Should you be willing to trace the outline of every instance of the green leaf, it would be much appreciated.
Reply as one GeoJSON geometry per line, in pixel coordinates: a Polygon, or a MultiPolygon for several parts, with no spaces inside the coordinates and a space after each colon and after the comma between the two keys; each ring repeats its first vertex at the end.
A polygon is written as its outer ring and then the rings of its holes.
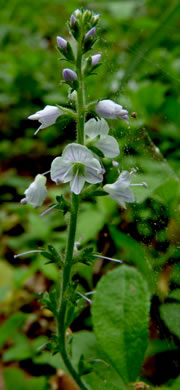
{"type": "Polygon", "coordinates": [[[115,368],[126,384],[129,381],[135,381],[139,373],[147,345],[148,339],[148,318],[150,303],[149,293],[147,285],[137,270],[131,267],[123,265],[105,275],[98,283],[94,301],[92,307],[92,315],[95,333],[100,344],[114,368],[115,368]]]}
{"type": "Polygon", "coordinates": [[[136,241],[131,237],[117,230],[115,227],[111,226],[110,231],[112,238],[116,244],[117,248],[123,250],[123,254],[122,259],[125,260],[127,259],[130,262],[138,266],[138,268],[146,279],[152,291],[154,289],[155,285],[155,280],[150,260],[148,254],[143,245],[142,245],[136,241]]]}
{"type": "Polygon", "coordinates": [[[178,301],[180,301],[180,289],[176,289],[172,291],[171,291],[168,296],[168,298],[170,298],[174,299],[178,301]]]}
{"type": "Polygon", "coordinates": [[[113,384],[104,380],[99,378],[95,373],[90,373],[90,374],[83,376],[83,378],[84,382],[88,385],[90,390],[125,390],[125,388],[123,385],[120,387],[113,384]]]}
{"type": "Polygon", "coordinates": [[[13,338],[13,343],[14,343],[13,347],[10,348],[5,351],[3,355],[3,361],[7,362],[9,361],[18,360],[22,360],[26,359],[31,358],[32,354],[32,350],[29,342],[27,337],[23,334],[19,333],[16,333],[13,338]]]}
{"type": "Polygon", "coordinates": [[[169,303],[161,305],[160,310],[161,317],[170,331],[174,334],[180,339],[180,304],[178,303],[169,303]]]}
{"type": "Polygon", "coordinates": [[[6,388],[6,390],[38,390],[46,390],[47,388],[47,379],[44,377],[33,378],[28,380],[26,380],[22,371],[21,370],[8,368],[4,372],[4,380],[6,388]]]}
{"type": "Polygon", "coordinates": [[[14,314],[4,322],[0,329],[0,348],[5,344],[8,339],[14,337],[15,333],[16,333],[17,329],[21,328],[27,318],[27,314],[21,313],[20,312],[14,314]]]}

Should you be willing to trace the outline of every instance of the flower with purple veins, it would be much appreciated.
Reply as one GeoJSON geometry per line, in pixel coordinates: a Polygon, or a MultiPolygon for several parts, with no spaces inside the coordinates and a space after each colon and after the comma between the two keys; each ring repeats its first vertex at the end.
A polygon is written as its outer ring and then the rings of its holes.
{"type": "Polygon", "coordinates": [[[119,147],[118,143],[114,137],[108,135],[109,129],[108,123],[103,119],[99,120],[94,120],[96,119],[92,118],[85,124],[85,129],[86,143],[96,147],[103,152],[104,156],[111,158],[113,158],[119,155],[120,153],[119,147]]]}
{"type": "Polygon", "coordinates": [[[81,191],[83,187],[85,182],[93,184],[99,183],[103,180],[103,176],[104,170],[98,160],[94,158],[93,154],[86,146],[75,143],[66,146],[61,156],[54,159],[51,166],[51,179],[57,183],[55,184],[70,182],[71,192],[72,192],[78,195],[81,191]]]}

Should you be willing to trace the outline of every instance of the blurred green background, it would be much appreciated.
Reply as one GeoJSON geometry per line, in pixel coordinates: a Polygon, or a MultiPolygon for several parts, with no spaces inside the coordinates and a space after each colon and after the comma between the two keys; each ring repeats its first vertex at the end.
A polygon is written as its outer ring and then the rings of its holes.
{"type": "MultiPolygon", "coordinates": [[[[67,142],[75,139],[75,124],[63,117],[53,126],[39,132],[37,136],[33,135],[38,126],[37,122],[31,122],[26,118],[46,105],[67,104],[67,86],[60,84],[63,68],[68,64],[60,60],[56,47],[56,35],[68,38],[66,21],[74,10],[81,7],[88,8],[101,15],[97,31],[98,40],[92,53],[102,53],[102,67],[98,69],[97,75],[88,78],[86,84],[86,100],[109,98],[124,106],[131,113],[136,112],[137,116],[127,125],[121,121],[109,121],[112,134],[117,137],[121,151],[119,159],[120,169],[138,169],[133,182],[146,181],[148,189],[136,188],[136,203],[128,206],[127,210],[122,210],[110,199],[104,198],[91,202],[85,202],[81,207],[78,226],[77,239],[86,244],[91,243],[105,255],[122,259],[129,264],[135,264],[149,284],[152,295],[149,348],[142,372],[142,378],[153,385],[170,384],[179,374],[180,351],[180,262],[180,99],[179,95],[180,79],[180,5],[178,1],[158,0],[94,1],[27,0],[1,0],[0,25],[0,109],[1,139],[0,146],[1,174],[0,181],[1,191],[0,228],[1,234],[0,259],[0,301],[2,326],[0,330],[0,346],[2,350],[2,388],[18,390],[51,389],[57,381],[56,369],[61,367],[58,358],[50,356],[48,352],[37,354],[37,347],[43,344],[56,327],[49,311],[40,309],[38,295],[56,283],[58,274],[55,265],[45,265],[45,259],[36,254],[14,259],[15,254],[53,244],[59,250],[64,248],[66,233],[66,222],[62,214],[54,211],[40,218],[40,213],[66,189],[57,187],[48,179],[49,194],[47,202],[40,210],[19,204],[25,190],[36,174],[47,171],[53,158],[60,154],[67,142]]],[[[112,264],[98,261],[94,266],[79,266],[77,270],[81,291],[94,290],[97,281],[103,273],[112,268],[112,264]]],[[[85,305],[71,327],[73,331],[92,328],[89,308],[85,305]]],[[[113,166],[106,180],[113,181],[116,173],[113,166]]],[[[111,162],[106,159],[105,165],[111,162]]]]}

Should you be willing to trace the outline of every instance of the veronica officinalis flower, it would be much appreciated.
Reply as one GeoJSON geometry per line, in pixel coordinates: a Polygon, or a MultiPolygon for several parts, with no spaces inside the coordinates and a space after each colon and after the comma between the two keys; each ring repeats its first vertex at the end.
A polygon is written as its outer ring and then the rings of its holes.
{"type": "Polygon", "coordinates": [[[22,204],[27,204],[27,203],[31,204],[35,208],[42,205],[48,193],[46,187],[46,182],[47,180],[45,176],[41,174],[38,174],[28,188],[24,191],[25,197],[21,201],[22,204]]]}
{"type": "Polygon", "coordinates": [[[147,184],[144,182],[135,184],[131,184],[131,175],[137,170],[133,169],[132,169],[130,173],[126,171],[122,171],[117,180],[112,184],[106,184],[103,188],[109,195],[109,197],[113,199],[124,208],[126,208],[125,202],[130,203],[134,202],[135,198],[134,199],[134,194],[130,186],[141,186],[145,188],[147,188],[147,184]]]}
{"type": "Polygon", "coordinates": [[[120,153],[119,147],[118,143],[114,137],[108,135],[109,129],[109,127],[107,123],[104,119],[99,120],[95,120],[94,118],[88,121],[85,125],[85,134],[87,142],[87,144],[89,144],[96,147],[101,150],[106,157],[113,158],[119,155],[120,153]]]}
{"type": "Polygon", "coordinates": [[[54,124],[59,116],[62,115],[62,111],[58,108],[55,106],[48,105],[42,110],[38,111],[34,114],[29,116],[28,119],[33,120],[38,120],[41,124],[34,134],[36,135],[39,131],[39,130],[50,126],[54,124]]]}
{"type": "Polygon", "coordinates": [[[119,204],[124,208],[126,208],[125,202],[130,203],[134,202],[134,194],[131,188],[130,189],[131,183],[131,175],[130,173],[126,171],[122,171],[117,180],[112,184],[106,184],[103,188],[109,195],[109,197],[116,201],[119,204]]]}
{"type": "Polygon", "coordinates": [[[119,118],[125,121],[128,120],[128,111],[122,108],[122,106],[116,103],[111,100],[101,100],[103,101],[99,101],[96,106],[96,111],[98,115],[104,118],[111,119],[119,119],[119,118]]]}
{"type": "Polygon", "coordinates": [[[95,158],[90,150],[86,146],[75,143],[66,146],[62,154],[62,157],[58,157],[53,160],[51,167],[51,179],[57,183],[55,184],[70,182],[71,192],[78,194],[80,193],[83,187],[85,182],[93,184],[100,183],[103,179],[103,175],[104,171],[101,166],[100,162],[95,158]]]}

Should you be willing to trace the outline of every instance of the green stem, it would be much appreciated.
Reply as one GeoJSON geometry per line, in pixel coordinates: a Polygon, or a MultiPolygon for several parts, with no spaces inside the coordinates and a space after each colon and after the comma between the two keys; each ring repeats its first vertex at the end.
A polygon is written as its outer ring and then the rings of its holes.
{"type": "MultiPolygon", "coordinates": [[[[66,367],[72,377],[82,390],[88,390],[88,387],[84,384],[79,375],[71,363],[70,359],[67,352],[66,339],[66,323],[68,308],[70,291],[71,279],[71,274],[73,262],[73,255],[75,239],[77,222],[77,218],[79,205],[79,195],[75,195],[73,192],[72,196],[72,200],[70,220],[66,252],[65,261],[64,266],[62,272],[62,276],[60,288],[60,292],[58,312],[58,331],[59,345],[61,356],[66,367]]],[[[78,45],[77,62],[77,72],[79,85],[77,93],[77,142],[84,145],[84,133],[85,111],[85,102],[84,81],[82,69],[82,44],[83,34],[80,38],[78,45]]]]}

